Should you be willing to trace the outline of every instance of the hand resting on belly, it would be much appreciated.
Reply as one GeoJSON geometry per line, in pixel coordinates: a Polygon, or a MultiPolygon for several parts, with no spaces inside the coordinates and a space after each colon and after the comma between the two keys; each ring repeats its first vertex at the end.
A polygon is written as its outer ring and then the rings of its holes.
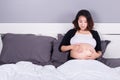
{"type": "Polygon", "coordinates": [[[96,52],[92,45],[85,43],[81,43],[77,44],[73,44],[74,46],[75,47],[71,50],[70,55],[72,58],[79,59],[90,59],[88,58],[92,56],[92,54],[94,54],[96,52]]]}

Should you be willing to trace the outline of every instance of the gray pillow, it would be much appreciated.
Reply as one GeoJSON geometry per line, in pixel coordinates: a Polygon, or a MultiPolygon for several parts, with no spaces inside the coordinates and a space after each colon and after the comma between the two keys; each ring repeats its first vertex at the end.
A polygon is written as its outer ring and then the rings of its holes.
{"type": "Polygon", "coordinates": [[[100,56],[97,60],[103,63],[105,63],[107,61],[102,57],[107,47],[110,42],[110,40],[101,40],[101,45],[102,53],[101,58],[100,56]]]}
{"type": "Polygon", "coordinates": [[[58,34],[58,40],[54,40],[53,45],[53,51],[51,61],[52,59],[53,64],[57,64],[57,66],[58,66],[67,61],[68,59],[68,53],[70,52],[60,52],[59,49],[58,49],[61,42],[63,38],[63,35],[62,34],[58,34]]]}
{"type": "MultiPolygon", "coordinates": [[[[58,66],[67,61],[68,57],[68,52],[63,53],[65,52],[60,52],[58,49],[59,46],[61,41],[62,41],[62,40],[64,36],[62,34],[58,34],[58,40],[54,40],[53,44],[53,48],[52,61],[54,63],[58,65],[56,66],[58,66]]],[[[101,43],[102,53],[104,53],[106,49],[107,45],[111,42],[108,40],[102,40],[101,43]]],[[[102,57],[97,60],[102,61],[102,57]]]]}
{"type": "Polygon", "coordinates": [[[108,66],[113,68],[118,67],[120,67],[120,58],[103,58],[104,60],[104,64],[108,65],[108,66]]]}
{"type": "Polygon", "coordinates": [[[7,33],[9,34],[5,34],[2,38],[3,44],[2,54],[1,52],[0,60],[4,63],[15,63],[19,61],[30,61],[36,64],[44,65],[50,63],[51,52],[52,48],[52,44],[55,38],[46,36],[38,36],[31,34],[15,34],[7,33]]]}
{"type": "Polygon", "coordinates": [[[107,47],[110,42],[110,40],[101,40],[101,45],[102,53],[104,54],[105,51],[107,47]]]}
{"type": "Polygon", "coordinates": [[[54,40],[53,44],[53,48],[52,59],[51,58],[52,62],[58,62],[63,63],[67,61],[68,52],[60,52],[58,48],[61,42],[61,40],[59,38],[58,40],[54,40]]]}

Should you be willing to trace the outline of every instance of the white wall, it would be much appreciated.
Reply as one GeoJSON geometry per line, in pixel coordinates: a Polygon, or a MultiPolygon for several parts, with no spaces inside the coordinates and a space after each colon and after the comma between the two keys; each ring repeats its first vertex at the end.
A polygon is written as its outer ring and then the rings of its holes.
{"type": "Polygon", "coordinates": [[[120,21],[120,8],[119,10],[120,4],[119,6],[120,0],[0,0],[0,23],[5,23],[9,22],[18,23],[16,22],[25,23],[31,23],[35,22],[40,23],[71,23],[77,13],[80,9],[88,9],[92,14],[95,22],[100,23],[119,23],[120,21]]]}

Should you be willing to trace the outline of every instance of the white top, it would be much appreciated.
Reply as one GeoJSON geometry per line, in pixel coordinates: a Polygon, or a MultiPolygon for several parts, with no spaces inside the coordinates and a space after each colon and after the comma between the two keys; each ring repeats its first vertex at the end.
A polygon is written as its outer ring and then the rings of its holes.
{"type": "Polygon", "coordinates": [[[96,40],[93,38],[91,34],[76,34],[71,38],[70,43],[71,44],[75,44],[82,43],[86,43],[91,44],[95,49],[96,44],[96,40]]]}

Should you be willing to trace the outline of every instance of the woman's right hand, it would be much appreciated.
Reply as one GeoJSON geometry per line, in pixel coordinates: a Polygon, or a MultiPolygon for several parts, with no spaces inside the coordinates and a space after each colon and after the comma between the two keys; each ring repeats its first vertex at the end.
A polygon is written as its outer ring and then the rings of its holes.
{"type": "Polygon", "coordinates": [[[80,45],[78,44],[72,44],[71,46],[71,50],[74,51],[79,51],[80,49],[80,45]]]}
{"type": "Polygon", "coordinates": [[[62,46],[61,49],[63,52],[71,50],[69,51],[76,51],[80,50],[80,45],[78,44],[71,44],[73,45],[62,46]]]}

